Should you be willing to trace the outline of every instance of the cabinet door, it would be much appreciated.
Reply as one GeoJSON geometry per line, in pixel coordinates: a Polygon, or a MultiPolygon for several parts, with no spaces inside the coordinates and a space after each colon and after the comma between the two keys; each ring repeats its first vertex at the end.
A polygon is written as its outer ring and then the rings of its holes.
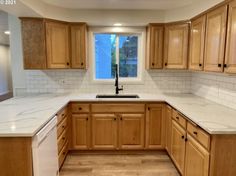
{"type": "Polygon", "coordinates": [[[117,136],[118,132],[118,120],[116,115],[112,114],[93,114],[92,117],[92,148],[95,149],[100,149],[104,150],[109,149],[117,149],[117,144],[118,140],[117,136]]]}
{"type": "Polygon", "coordinates": [[[47,56],[47,64],[48,68],[68,68],[70,67],[69,50],[69,28],[67,24],[66,23],[52,22],[46,22],[46,36],[47,56]]]}
{"type": "Polygon", "coordinates": [[[183,23],[185,24],[167,25],[165,28],[165,39],[164,52],[165,68],[174,69],[185,69],[187,68],[188,50],[189,30],[189,24],[187,23],[183,23]]]}
{"type": "Polygon", "coordinates": [[[188,176],[208,176],[209,172],[209,154],[206,149],[205,149],[195,140],[190,136],[188,134],[188,140],[186,144],[186,149],[185,168],[185,175],[188,176]]]}
{"type": "Polygon", "coordinates": [[[164,31],[164,27],[161,25],[155,24],[151,24],[148,26],[147,33],[147,46],[146,65],[147,69],[159,69],[163,67],[163,45],[164,31]]]}
{"type": "Polygon", "coordinates": [[[205,43],[204,64],[204,71],[222,72],[223,70],[224,55],[225,45],[226,30],[227,12],[227,6],[225,5],[207,14],[206,33],[205,43]]]}
{"type": "Polygon", "coordinates": [[[90,148],[90,137],[91,125],[90,118],[88,114],[73,114],[72,117],[72,148],[75,149],[85,149],[85,150],[90,148]]]}
{"type": "Polygon", "coordinates": [[[197,70],[199,71],[203,70],[204,58],[204,46],[205,36],[206,20],[206,16],[204,15],[192,21],[191,25],[191,29],[190,46],[190,50],[189,65],[189,69],[193,70],[197,70]]]}
{"type": "Polygon", "coordinates": [[[119,129],[119,145],[121,149],[143,149],[144,147],[144,114],[122,114],[121,116],[120,114],[119,129]]]}
{"type": "Polygon", "coordinates": [[[184,170],[185,148],[185,143],[186,133],[184,129],[173,120],[172,121],[172,132],[171,149],[171,156],[176,166],[179,170],[182,175],[183,175],[184,170]]]}
{"type": "Polygon", "coordinates": [[[166,132],[166,149],[169,155],[171,154],[171,137],[172,133],[171,135],[172,125],[172,108],[170,106],[166,105],[165,112],[165,118],[166,126],[165,124],[166,132]]]}
{"type": "Polygon", "coordinates": [[[236,27],[235,29],[236,23],[236,1],[232,1],[229,5],[228,23],[227,43],[226,49],[225,72],[228,73],[236,73],[236,49],[235,51],[236,45],[236,27]]]}
{"type": "Polygon", "coordinates": [[[162,104],[149,104],[148,106],[147,104],[146,123],[146,148],[153,149],[164,149],[165,145],[164,146],[165,140],[165,132],[164,113],[164,108],[162,104]]]}
{"type": "Polygon", "coordinates": [[[85,69],[86,67],[86,51],[87,27],[85,23],[80,23],[82,24],[75,24],[71,25],[71,55],[72,59],[71,60],[72,68],[85,69]]]}

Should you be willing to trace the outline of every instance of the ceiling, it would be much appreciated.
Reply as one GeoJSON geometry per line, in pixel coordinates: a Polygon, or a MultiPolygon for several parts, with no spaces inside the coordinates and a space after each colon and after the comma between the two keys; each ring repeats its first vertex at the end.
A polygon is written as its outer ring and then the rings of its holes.
{"type": "Polygon", "coordinates": [[[4,31],[9,30],[8,23],[8,14],[6,12],[0,11],[0,44],[7,45],[9,45],[9,35],[6,35],[4,32],[4,31]]]}
{"type": "Polygon", "coordinates": [[[110,9],[108,10],[114,9],[121,10],[119,9],[139,10],[164,10],[177,8],[189,5],[195,2],[200,1],[198,0],[65,0],[40,0],[48,4],[60,7],[74,9],[110,9]]]}

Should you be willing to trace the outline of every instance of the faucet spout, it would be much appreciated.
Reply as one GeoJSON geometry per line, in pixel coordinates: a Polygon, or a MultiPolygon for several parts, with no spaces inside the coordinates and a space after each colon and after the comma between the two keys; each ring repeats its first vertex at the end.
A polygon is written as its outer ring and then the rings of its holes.
{"type": "Polygon", "coordinates": [[[115,90],[115,94],[118,95],[120,90],[121,92],[123,89],[123,85],[120,89],[119,87],[119,83],[118,70],[118,64],[116,64],[115,67],[115,85],[116,89],[115,90]]]}

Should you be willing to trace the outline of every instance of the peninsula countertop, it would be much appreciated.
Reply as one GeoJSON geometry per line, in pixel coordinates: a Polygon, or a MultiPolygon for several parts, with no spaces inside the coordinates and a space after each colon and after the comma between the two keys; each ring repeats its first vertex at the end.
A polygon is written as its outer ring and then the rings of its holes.
{"type": "Polygon", "coordinates": [[[29,95],[15,97],[0,103],[0,137],[32,137],[49,121],[55,116],[57,112],[66,106],[70,101],[87,102],[104,102],[108,101],[121,102],[166,102],[209,133],[210,134],[236,134],[236,110],[227,107],[202,98],[192,94],[138,94],[141,98],[136,98],[128,99],[130,98],[112,99],[96,98],[96,94],[40,94],[34,95],[29,95]]]}

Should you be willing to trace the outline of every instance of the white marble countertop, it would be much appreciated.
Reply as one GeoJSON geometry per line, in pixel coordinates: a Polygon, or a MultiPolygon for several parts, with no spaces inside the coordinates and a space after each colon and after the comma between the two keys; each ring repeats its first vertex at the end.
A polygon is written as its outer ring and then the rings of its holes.
{"type": "Polygon", "coordinates": [[[212,134],[236,134],[236,110],[224,106],[199,97],[191,94],[165,94],[160,95],[146,94],[139,94],[140,98],[138,99],[97,99],[95,94],[65,94],[61,95],[51,94],[43,94],[41,95],[30,95],[17,97],[1,102],[0,103],[0,137],[20,137],[18,136],[30,137],[34,136],[54,115],[71,101],[86,101],[91,102],[118,101],[123,101],[136,102],[140,101],[144,102],[159,101],[164,101],[171,105],[191,120],[209,133],[212,134]]]}

